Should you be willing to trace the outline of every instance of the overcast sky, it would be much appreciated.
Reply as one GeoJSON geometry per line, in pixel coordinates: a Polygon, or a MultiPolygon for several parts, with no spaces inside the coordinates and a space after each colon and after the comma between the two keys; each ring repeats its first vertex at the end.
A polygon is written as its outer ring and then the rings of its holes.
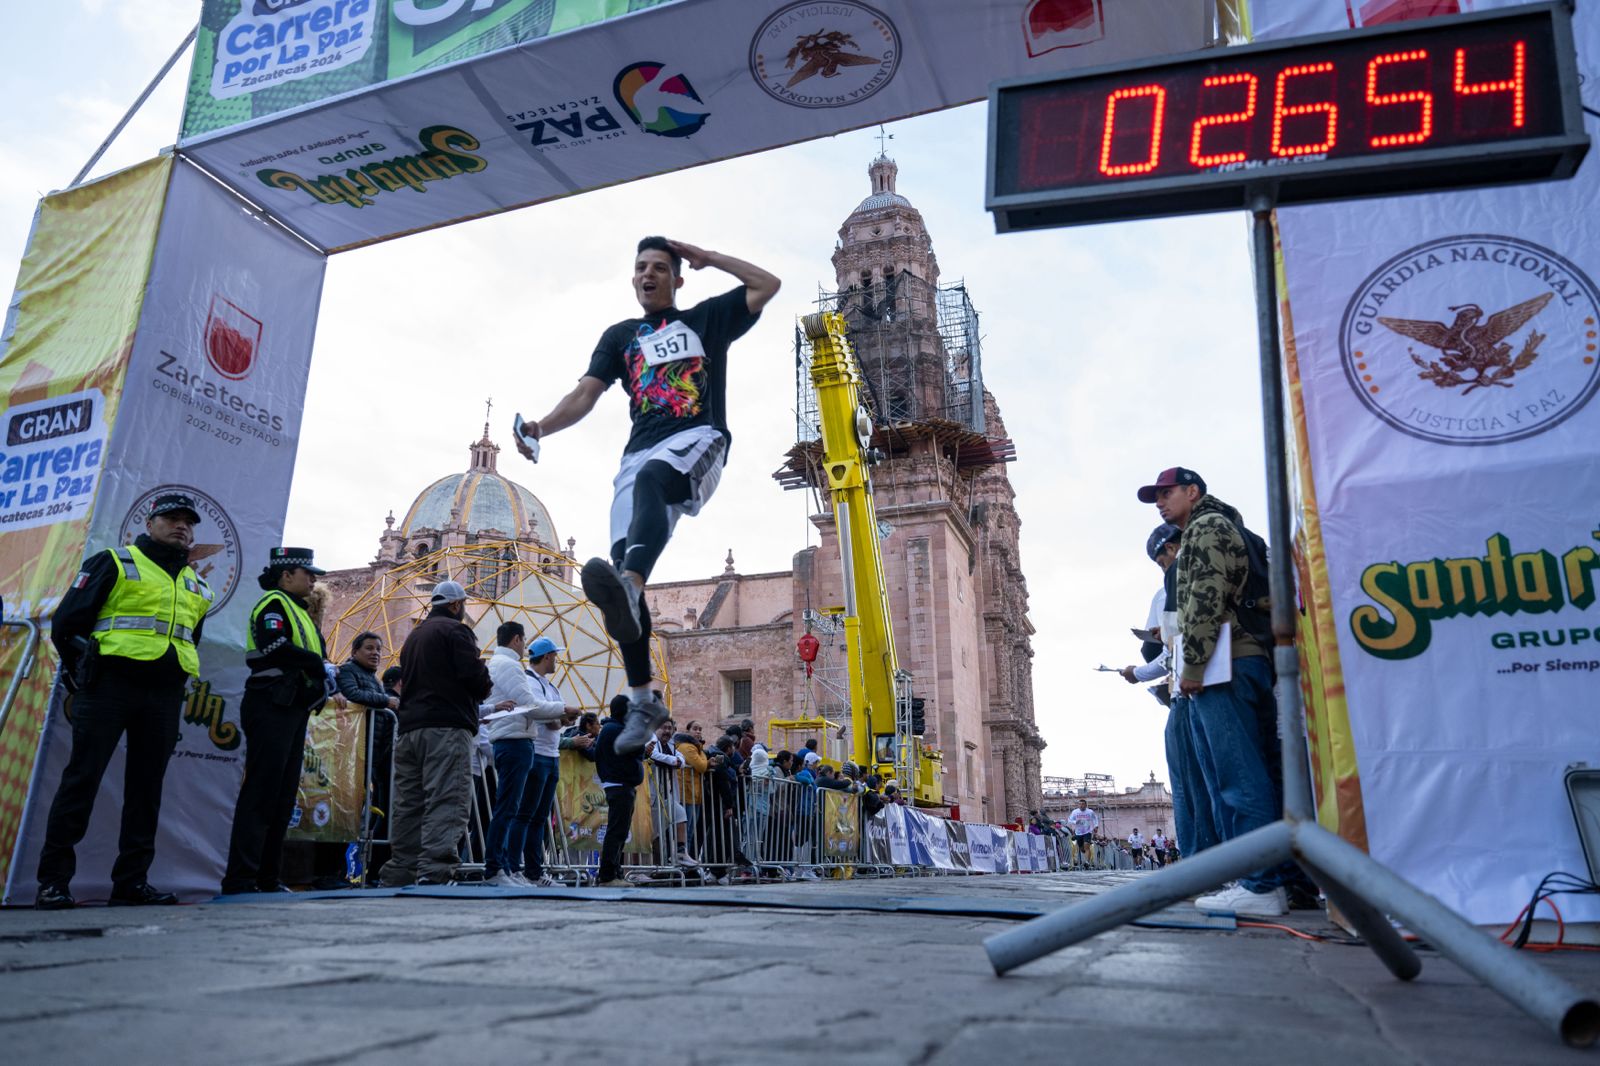
{"type": "MultiPolygon", "coordinates": [[[[730,360],[729,409],[736,444],[716,500],[699,519],[685,521],[655,574],[659,581],[713,576],[731,547],[740,573],[788,569],[794,553],[812,542],[806,493],[782,491],[770,478],[793,439],[792,321],[834,280],[830,259],[839,225],[869,191],[866,167],[878,150],[875,133],[858,132],[580,196],[332,257],[329,262],[285,539],[314,546],[326,567],[358,566],[372,559],[387,511],[401,515],[425,484],[467,467],[467,447],[482,431],[484,398],[492,396],[502,470],[534,491],[581,555],[603,551],[611,479],[627,426],[619,390],[613,388],[587,422],[550,440],[537,468],[514,455],[507,426],[513,410],[537,418],[581,375],[601,329],[634,311],[628,277],[635,239],[657,232],[749,259],[780,275],[785,287],[730,360]]],[[[997,399],[1020,458],[1009,468],[1017,496],[1035,650],[1034,690],[1047,774],[1113,773],[1123,787],[1164,772],[1163,710],[1142,690],[1091,668],[1136,660],[1129,626],[1141,625],[1159,576],[1142,547],[1158,516],[1133,491],[1166,465],[1192,466],[1260,532],[1266,528],[1246,219],[1243,213],[999,236],[983,209],[984,105],[891,124],[900,191],[923,213],[946,282],[964,279],[981,316],[986,383],[997,399]]],[[[0,74],[0,136],[7,147],[0,180],[0,267],[13,282],[38,196],[67,184],[198,16],[199,0],[60,0],[7,11],[13,47],[0,74]]],[[[144,159],[176,139],[187,56],[96,169],[99,175],[144,159]]],[[[734,283],[713,270],[690,275],[680,302],[694,302],[734,283]]]]}

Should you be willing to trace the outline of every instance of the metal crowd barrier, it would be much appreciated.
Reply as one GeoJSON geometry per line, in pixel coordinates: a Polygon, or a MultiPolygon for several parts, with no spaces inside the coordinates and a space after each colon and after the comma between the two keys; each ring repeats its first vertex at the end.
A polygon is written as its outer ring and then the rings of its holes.
{"type": "MultiPolygon", "coordinates": [[[[822,789],[779,776],[720,779],[716,770],[702,774],[646,761],[647,780],[637,801],[649,811],[650,834],[647,841],[630,840],[621,860],[622,877],[638,885],[751,884],[842,877],[941,876],[982,874],[985,870],[939,868],[886,861],[873,853],[867,819],[859,793],[822,789]]],[[[599,850],[574,844],[559,792],[548,823],[529,830],[545,834],[543,870],[555,880],[577,886],[595,883],[599,850]]],[[[482,773],[474,779],[472,811],[459,874],[466,881],[483,874],[487,833],[497,786],[491,759],[483,759],[482,773]]],[[[1131,869],[1131,860],[1113,846],[1096,844],[1084,855],[1073,840],[1046,837],[1044,851],[1047,871],[1119,868],[1118,855],[1131,869]]]]}
{"type": "Polygon", "coordinates": [[[8,682],[4,696],[0,701],[0,729],[2,729],[23,681],[28,678],[34,665],[41,638],[39,625],[34,619],[18,618],[0,622],[3,626],[20,628],[26,631],[25,642],[12,675],[8,682]]]}

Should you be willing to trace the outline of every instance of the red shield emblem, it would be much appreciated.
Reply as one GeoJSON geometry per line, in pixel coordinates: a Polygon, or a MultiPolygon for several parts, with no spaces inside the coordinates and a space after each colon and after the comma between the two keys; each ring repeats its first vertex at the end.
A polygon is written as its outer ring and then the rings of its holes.
{"type": "Polygon", "coordinates": [[[251,370],[261,338],[262,323],[225,298],[213,296],[204,335],[207,360],[215,371],[229,379],[238,380],[247,376],[251,370]]]}
{"type": "Polygon", "coordinates": [[[1024,10],[1023,23],[1026,46],[1030,57],[1036,57],[1061,48],[1073,47],[1098,41],[1106,35],[1101,0],[1031,0],[1024,10]]]}

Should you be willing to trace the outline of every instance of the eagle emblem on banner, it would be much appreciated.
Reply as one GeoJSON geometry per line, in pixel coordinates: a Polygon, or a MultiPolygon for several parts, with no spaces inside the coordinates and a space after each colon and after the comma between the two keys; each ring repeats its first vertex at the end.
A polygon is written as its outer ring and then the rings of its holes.
{"type": "Polygon", "coordinates": [[[1512,344],[1503,342],[1532,319],[1546,306],[1554,294],[1547,292],[1493,314],[1483,321],[1484,311],[1479,305],[1471,303],[1447,308],[1456,315],[1450,325],[1435,321],[1381,317],[1377,321],[1389,330],[1442,352],[1439,360],[1426,359],[1408,346],[1408,354],[1420,370],[1418,377],[1446,390],[1464,385],[1461,395],[1492,386],[1514,387],[1510,379],[1533,364],[1546,335],[1532,329],[1514,358],[1512,344]]]}
{"type": "Polygon", "coordinates": [[[797,38],[795,46],[787,54],[786,69],[794,69],[798,60],[804,62],[787,83],[790,88],[818,74],[827,79],[839,76],[841,66],[876,65],[879,59],[844,51],[845,47],[858,48],[852,35],[836,30],[807,33],[797,38]]]}

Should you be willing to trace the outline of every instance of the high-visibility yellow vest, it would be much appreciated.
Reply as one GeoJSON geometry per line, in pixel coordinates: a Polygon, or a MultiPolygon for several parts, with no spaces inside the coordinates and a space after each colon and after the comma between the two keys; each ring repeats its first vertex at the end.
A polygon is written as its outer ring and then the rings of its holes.
{"type": "Polygon", "coordinates": [[[133,545],[108,550],[118,564],[115,584],[100,611],[92,632],[102,654],[144,661],[160,660],[170,646],[175,649],[181,667],[190,677],[199,677],[199,661],[194,639],[195,630],[211,606],[213,595],[207,583],[190,567],[185,566],[175,578],[133,545]]]}
{"type": "Polygon", "coordinates": [[[279,676],[284,672],[279,668],[256,669],[256,661],[263,657],[255,641],[256,624],[263,611],[272,605],[278,606],[285,614],[289,622],[288,636],[295,646],[313,653],[320,658],[325,658],[324,648],[315,623],[307,611],[294,601],[292,597],[280,590],[272,590],[262,597],[252,610],[247,631],[246,650],[246,662],[256,676],[279,676]]]}

